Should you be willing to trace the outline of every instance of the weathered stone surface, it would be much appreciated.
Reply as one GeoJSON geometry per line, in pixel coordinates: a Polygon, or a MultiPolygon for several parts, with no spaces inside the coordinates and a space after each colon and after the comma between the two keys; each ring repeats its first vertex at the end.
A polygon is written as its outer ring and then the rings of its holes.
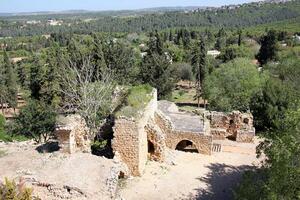
{"type": "Polygon", "coordinates": [[[148,156],[149,160],[153,160],[159,162],[163,162],[165,159],[166,146],[165,141],[165,136],[157,125],[156,126],[153,120],[151,120],[149,124],[145,127],[146,133],[147,131],[148,149],[148,156]],[[151,152],[149,152],[149,145],[153,145],[153,151],[151,152]]]}
{"type": "Polygon", "coordinates": [[[90,152],[90,140],[89,131],[86,125],[85,120],[78,115],[70,115],[65,117],[61,116],[58,120],[54,134],[55,134],[59,142],[60,150],[65,153],[86,152],[90,152]]]}
{"type": "Polygon", "coordinates": [[[147,139],[147,134],[145,130],[146,125],[147,125],[149,120],[154,117],[154,113],[157,109],[157,91],[155,88],[152,93],[152,98],[143,111],[140,117],[136,119],[129,119],[125,117],[120,117],[115,121],[114,132],[114,138],[112,142],[112,145],[114,153],[118,152],[122,161],[127,164],[128,168],[132,175],[136,176],[140,176],[143,172],[145,165],[147,161],[148,148],[147,139]]]}
{"type": "MultiPolygon", "coordinates": [[[[210,135],[206,135],[205,130],[207,126],[207,123],[204,123],[202,132],[194,132],[187,130],[186,131],[179,129],[175,129],[177,128],[173,126],[171,119],[164,115],[162,112],[158,111],[155,116],[155,121],[165,135],[167,147],[171,149],[176,149],[176,147],[181,141],[186,140],[191,141],[195,146],[199,152],[199,153],[211,155],[212,140],[212,136],[210,135]]],[[[200,121],[197,123],[201,123],[200,121]]]]}
{"type": "Polygon", "coordinates": [[[177,106],[173,102],[163,101],[157,102],[157,93],[155,89],[152,94],[152,98],[144,110],[140,111],[141,115],[136,118],[119,117],[115,122],[114,131],[114,138],[112,144],[113,149],[115,153],[119,154],[121,161],[126,164],[131,175],[136,176],[142,175],[147,159],[160,162],[164,162],[166,157],[167,148],[174,150],[179,146],[185,146],[195,149],[200,153],[210,155],[213,148],[213,140],[223,140],[230,137],[239,142],[251,142],[256,133],[253,127],[253,116],[248,113],[233,112],[228,114],[217,112],[202,111],[196,114],[179,111],[177,106]]]}
{"type": "Polygon", "coordinates": [[[229,137],[239,142],[252,142],[253,138],[255,135],[255,129],[253,126],[253,117],[251,113],[242,113],[238,111],[233,111],[233,112],[226,114],[228,113],[216,112],[211,112],[206,116],[210,119],[211,129],[211,134],[213,135],[213,139],[217,140],[224,139],[228,138],[229,137]]]}

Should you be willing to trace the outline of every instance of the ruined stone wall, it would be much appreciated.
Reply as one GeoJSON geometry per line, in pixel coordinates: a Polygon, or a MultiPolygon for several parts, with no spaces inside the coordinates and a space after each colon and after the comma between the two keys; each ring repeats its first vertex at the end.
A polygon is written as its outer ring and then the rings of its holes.
{"type": "Polygon", "coordinates": [[[164,162],[165,160],[166,147],[165,140],[165,136],[160,129],[154,122],[154,120],[150,120],[150,121],[146,127],[145,128],[146,134],[147,132],[147,140],[153,144],[153,152],[148,153],[148,159],[151,160],[159,162],[164,162]]]}
{"type": "Polygon", "coordinates": [[[239,142],[250,142],[252,141],[254,136],[255,136],[255,129],[253,126],[253,117],[251,113],[242,113],[238,111],[235,111],[231,113],[214,112],[210,112],[207,116],[210,120],[211,126],[211,134],[213,135],[213,139],[218,140],[223,140],[229,137],[230,138],[235,140],[239,142]]]}
{"type": "Polygon", "coordinates": [[[127,166],[132,175],[136,176],[140,176],[143,172],[147,159],[148,150],[147,135],[145,128],[149,120],[154,117],[154,113],[157,109],[157,91],[155,88],[152,93],[152,97],[151,99],[145,108],[141,113],[141,115],[135,118],[129,119],[125,117],[120,117],[115,121],[114,132],[114,138],[112,142],[113,151],[119,153],[121,159],[127,166]]]}
{"type": "Polygon", "coordinates": [[[78,115],[70,115],[65,117],[61,116],[56,127],[56,129],[54,133],[56,136],[58,140],[60,148],[60,151],[67,153],[83,152],[90,152],[90,145],[89,130],[86,125],[85,120],[78,115]]]}
{"type": "MultiPolygon", "coordinates": [[[[184,140],[187,140],[193,142],[193,143],[199,152],[200,153],[209,155],[211,154],[212,144],[212,137],[206,130],[202,133],[188,132],[175,130],[173,125],[172,124],[171,120],[158,110],[155,115],[155,122],[160,128],[165,135],[165,142],[167,147],[171,149],[175,150],[178,143],[184,140]]],[[[209,126],[206,122],[205,126],[209,126]]]]}

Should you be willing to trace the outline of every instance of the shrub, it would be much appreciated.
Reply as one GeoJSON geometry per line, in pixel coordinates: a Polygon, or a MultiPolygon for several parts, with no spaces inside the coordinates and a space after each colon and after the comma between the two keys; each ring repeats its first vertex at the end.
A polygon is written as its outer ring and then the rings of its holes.
{"type": "Polygon", "coordinates": [[[27,106],[22,109],[18,117],[17,117],[12,125],[12,132],[17,135],[20,135],[28,137],[32,137],[37,142],[42,142],[42,140],[47,141],[45,140],[49,139],[49,134],[53,132],[55,127],[56,118],[56,114],[50,106],[44,104],[44,103],[36,101],[32,101],[27,104],[27,106]]]}
{"type": "Polygon", "coordinates": [[[147,84],[145,85],[135,86],[130,89],[129,89],[127,98],[126,98],[124,106],[115,114],[118,116],[122,116],[131,117],[136,116],[137,113],[144,108],[146,104],[150,101],[151,97],[150,94],[153,88],[149,85],[147,84]]]}
{"type": "Polygon", "coordinates": [[[25,187],[24,182],[20,181],[18,184],[14,181],[11,181],[6,178],[3,184],[0,181],[0,199],[7,200],[31,200],[33,199],[32,194],[32,189],[25,187]]]}
{"type": "Polygon", "coordinates": [[[229,111],[236,110],[245,111],[249,110],[251,98],[255,93],[261,89],[262,84],[264,81],[264,76],[260,76],[260,75],[255,65],[253,65],[249,59],[239,58],[232,61],[222,65],[217,69],[212,72],[205,80],[204,84],[206,89],[205,92],[206,99],[208,99],[210,109],[221,111],[229,111]]]}
{"type": "Polygon", "coordinates": [[[178,78],[182,80],[186,80],[191,81],[193,80],[193,76],[192,67],[190,64],[186,63],[178,63],[180,64],[176,64],[175,67],[177,71],[178,75],[178,78]]]}

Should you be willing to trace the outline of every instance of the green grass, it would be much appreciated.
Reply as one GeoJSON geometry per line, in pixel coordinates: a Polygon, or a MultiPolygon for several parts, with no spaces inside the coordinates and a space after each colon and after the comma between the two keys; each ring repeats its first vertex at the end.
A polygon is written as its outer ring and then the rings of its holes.
{"type": "Polygon", "coordinates": [[[151,99],[151,93],[153,89],[150,85],[141,85],[139,86],[135,86],[129,89],[127,97],[126,97],[124,105],[116,114],[117,117],[121,116],[130,117],[136,117],[139,112],[140,111],[144,109],[146,105],[151,99]]]}
{"type": "Polygon", "coordinates": [[[173,91],[171,101],[175,102],[176,103],[196,103],[195,99],[194,98],[195,94],[196,95],[195,89],[188,90],[184,90],[180,89],[181,90],[177,90],[173,91]]]}
{"type": "Polygon", "coordinates": [[[8,134],[2,131],[0,131],[0,141],[8,142],[19,141],[25,141],[31,139],[26,137],[25,136],[19,135],[14,135],[8,134]]]}

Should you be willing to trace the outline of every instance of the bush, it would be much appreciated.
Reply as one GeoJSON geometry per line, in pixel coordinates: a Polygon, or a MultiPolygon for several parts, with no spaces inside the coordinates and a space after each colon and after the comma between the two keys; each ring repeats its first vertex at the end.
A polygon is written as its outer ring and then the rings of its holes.
{"type": "Polygon", "coordinates": [[[151,99],[150,93],[151,93],[153,88],[149,85],[147,84],[145,85],[135,86],[130,89],[129,88],[128,95],[125,101],[125,105],[116,113],[117,116],[121,116],[132,117],[137,115],[138,111],[142,110],[145,106],[151,99]]]}
{"type": "Polygon", "coordinates": [[[7,200],[31,200],[33,199],[32,194],[32,189],[28,188],[25,187],[24,182],[20,181],[17,185],[15,181],[11,181],[6,178],[3,184],[0,181],[0,199],[7,200]]]}
{"type": "Polygon", "coordinates": [[[5,120],[4,116],[0,115],[0,140],[4,140],[3,141],[5,140],[5,134],[6,136],[5,129],[5,120]]]}
{"type": "Polygon", "coordinates": [[[191,81],[193,80],[193,76],[192,67],[190,64],[184,63],[178,63],[180,64],[176,64],[175,67],[178,74],[178,78],[182,80],[186,80],[191,81]]]}
{"type": "Polygon", "coordinates": [[[47,141],[49,138],[49,134],[50,134],[54,131],[56,120],[56,114],[52,108],[52,107],[48,106],[41,102],[35,101],[32,101],[28,102],[27,106],[22,109],[19,115],[15,120],[12,125],[12,130],[13,134],[17,135],[21,135],[27,137],[32,137],[37,142],[42,142],[42,140],[47,141]]]}
{"type": "Polygon", "coordinates": [[[0,141],[8,142],[17,141],[24,141],[28,139],[29,138],[27,138],[23,136],[18,136],[7,133],[6,126],[7,126],[4,116],[0,115],[0,141]]]}
{"type": "Polygon", "coordinates": [[[208,99],[210,109],[221,111],[230,111],[234,110],[247,111],[250,109],[250,104],[251,98],[256,92],[260,90],[264,79],[259,73],[255,65],[250,63],[252,62],[248,59],[243,58],[239,58],[232,61],[222,65],[217,69],[212,72],[205,80],[204,85],[205,90],[204,90],[206,99],[208,99]]]}

